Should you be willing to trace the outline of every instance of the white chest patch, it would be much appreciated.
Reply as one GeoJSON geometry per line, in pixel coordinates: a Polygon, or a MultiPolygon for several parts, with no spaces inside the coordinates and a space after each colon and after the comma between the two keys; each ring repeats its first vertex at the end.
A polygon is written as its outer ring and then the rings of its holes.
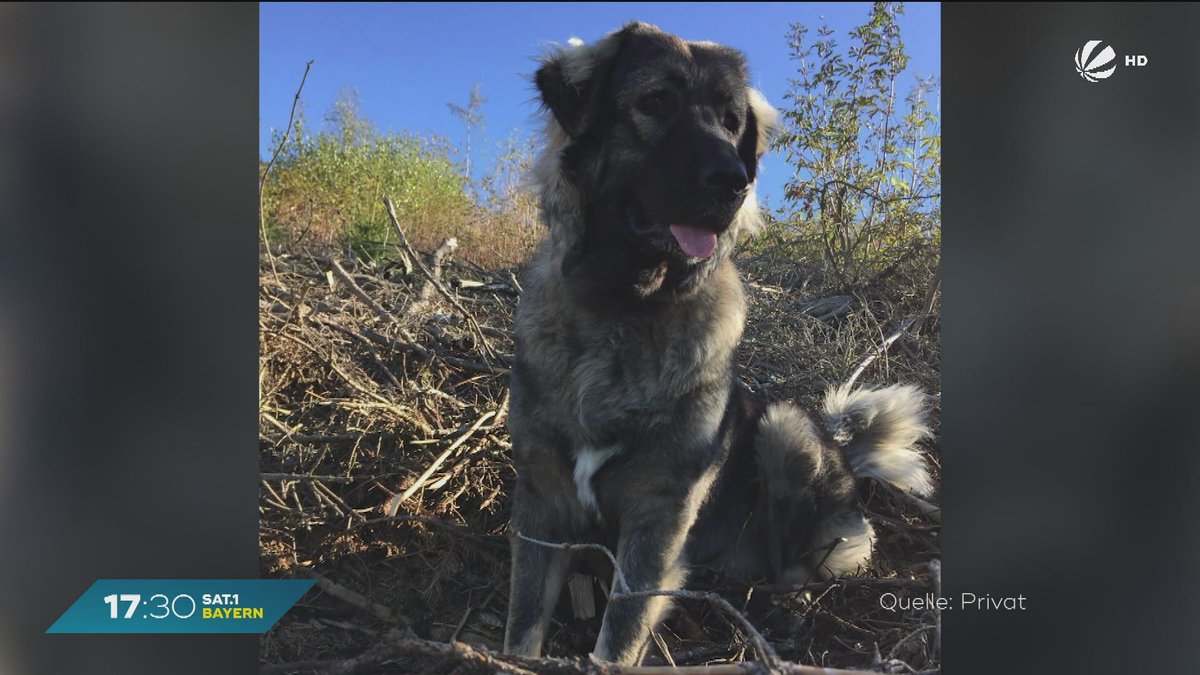
{"type": "Polygon", "coordinates": [[[574,481],[576,485],[578,500],[585,508],[594,511],[598,516],[599,508],[592,486],[591,480],[593,475],[606,461],[617,453],[619,448],[615,446],[598,450],[587,448],[580,449],[575,452],[574,481]]]}

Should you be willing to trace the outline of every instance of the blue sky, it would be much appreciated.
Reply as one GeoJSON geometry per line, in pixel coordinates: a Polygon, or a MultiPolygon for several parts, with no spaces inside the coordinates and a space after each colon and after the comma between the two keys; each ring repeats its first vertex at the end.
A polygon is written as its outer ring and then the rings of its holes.
{"type": "MultiPolygon", "coordinates": [[[[310,125],[318,124],[343,88],[357,87],[363,114],[380,129],[442,135],[459,145],[465,136],[464,124],[447,109],[448,101],[466,106],[471,88],[478,82],[485,97],[486,136],[493,146],[515,127],[525,136],[536,132],[534,92],[524,76],[534,69],[540,45],[578,37],[589,43],[632,19],[648,22],[688,40],[711,40],[746,52],[756,85],[773,105],[783,106],[788,77],[796,76],[796,63],[790,60],[785,38],[789,23],[802,22],[813,31],[824,23],[834,29],[840,45],[848,44],[847,31],[867,20],[870,3],[420,3],[386,4],[262,3],[260,9],[260,155],[269,159],[270,129],[285,129],[293,98],[307,61],[315,61],[301,97],[310,125]]],[[[901,100],[915,80],[912,74],[941,76],[940,7],[937,3],[908,3],[900,20],[901,34],[911,61],[899,91],[901,100]]],[[[779,155],[766,157],[758,191],[776,207],[791,170],[779,155]]]]}

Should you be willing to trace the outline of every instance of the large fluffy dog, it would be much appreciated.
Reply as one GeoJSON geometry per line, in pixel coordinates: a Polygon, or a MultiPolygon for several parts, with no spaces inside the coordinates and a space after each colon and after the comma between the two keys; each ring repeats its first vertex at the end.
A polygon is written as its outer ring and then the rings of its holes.
{"type": "MultiPolygon", "coordinates": [[[[872,475],[926,493],[929,479],[913,443],[925,433],[920,393],[908,387],[863,391],[836,390],[828,396],[821,424],[790,404],[767,406],[736,383],[734,355],[746,317],[742,285],[728,257],[739,234],[755,227],[759,217],[753,189],[758,162],[778,124],[776,111],[749,85],[742,53],[713,43],[685,42],[645,24],[632,23],[596,42],[553,51],[536,73],[536,85],[547,112],[548,145],[534,167],[550,237],[539,250],[516,317],[518,348],[512,378],[510,427],[518,476],[512,520],[513,532],[549,542],[598,542],[611,548],[631,590],[671,589],[681,584],[685,562],[712,564],[742,576],[791,581],[852,571],[869,558],[873,534],[860,512],[851,474],[872,475]]],[[[537,656],[570,563],[570,552],[514,537],[507,651],[537,656]]],[[[595,657],[625,664],[639,662],[650,630],[667,604],[664,597],[615,598],[607,607],[595,657]]]]}

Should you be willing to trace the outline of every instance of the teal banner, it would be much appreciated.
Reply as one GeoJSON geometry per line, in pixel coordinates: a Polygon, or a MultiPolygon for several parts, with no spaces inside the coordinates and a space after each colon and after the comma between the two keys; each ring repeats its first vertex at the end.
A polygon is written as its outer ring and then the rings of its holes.
{"type": "Polygon", "coordinates": [[[311,580],[280,580],[276,579],[234,580],[209,579],[205,580],[98,580],[48,629],[50,633],[266,633],[316,582],[311,580]]]}

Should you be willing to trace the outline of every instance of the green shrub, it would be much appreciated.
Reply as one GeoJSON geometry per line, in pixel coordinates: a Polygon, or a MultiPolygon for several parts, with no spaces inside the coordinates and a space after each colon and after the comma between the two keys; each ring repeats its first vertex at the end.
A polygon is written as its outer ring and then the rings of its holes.
{"type": "Polygon", "coordinates": [[[850,45],[842,50],[828,27],[821,27],[812,41],[804,24],[793,24],[787,38],[794,59],[799,62],[798,78],[792,79],[785,100],[792,104],[783,113],[786,128],[775,143],[795,172],[785,187],[784,204],[769,220],[758,246],[789,247],[797,257],[822,261],[842,284],[852,284],[887,267],[915,245],[940,244],[940,127],[927,99],[938,87],[932,79],[921,79],[900,105],[896,99],[897,79],[909,63],[895,18],[903,13],[902,4],[878,2],[873,5],[869,21],[850,32],[850,45]]]}
{"type": "MultiPolygon", "coordinates": [[[[516,177],[528,167],[533,151],[532,143],[521,144],[514,134],[500,144],[500,153],[489,172],[477,183],[470,178],[471,157],[485,154],[478,140],[475,148],[455,148],[443,136],[418,137],[407,132],[382,134],[361,114],[357,92],[347,88],[333,105],[321,130],[310,129],[302,107],[297,114],[290,139],[284,145],[263,189],[264,220],[271,243],[291,249],[351,248],[369,259],[391,249],[397,240],[381,198],[390,196],[406,236],[418,249],[431,250],[445,237],[459,238],[459,256],[487,266],[506,265],[522,261],[543,234],[537,224],[533,198],[521,189],[516,177]]],[[[473,112],[484,100],[475,89],[472,93],[472,114],[469,124],[481,124],[482,116],[473,112]]],[[[273,132],[273,147],[283,142],[283,131],[273,132]]]]}
{"type": "MultiPolygon", "coordinates": [[[[269,231],[277,242],[294,245],[362,246],[394,237],[381,197],[391,196],[403,225],[415,234],[433,224],[444,225],[466,219],[473,206],[466,178],[450,156],[448,143],[436,137],[423,139],[407,133],[383,135],[359,115],[357,95],[350,89],[336,102],[326,119],[329,128],[314,132],[309,128],[302,110],[298,113],[291,138],[282,150],[264,187],[264,211],[269,231]]],[[[282,141],[282,131],[272,134],[276,147],[282,141]]]]}

